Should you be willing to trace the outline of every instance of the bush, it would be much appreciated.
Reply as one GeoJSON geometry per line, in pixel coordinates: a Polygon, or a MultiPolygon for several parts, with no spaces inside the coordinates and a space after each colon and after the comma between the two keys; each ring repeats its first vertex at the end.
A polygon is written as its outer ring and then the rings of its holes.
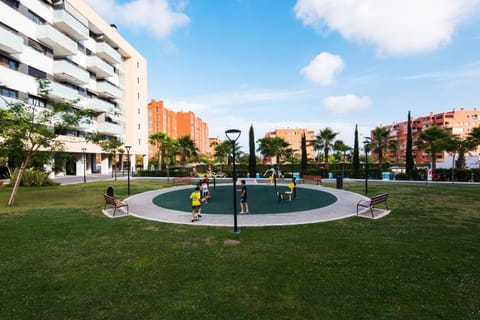
{"type": "MultiPolygon", "coordinates": [[[[48,178],[48,173],[44,171],[38,169],[32,168],[27,168],[24,172],[19,186],[48,186],[55,185],[57,184],[48,178]]],[[[13,170],[14,171],[9,170],[10,176],[10,182],[12,186],[14,184],[18,176],[20,170],[17,168],[13,170]]]]}

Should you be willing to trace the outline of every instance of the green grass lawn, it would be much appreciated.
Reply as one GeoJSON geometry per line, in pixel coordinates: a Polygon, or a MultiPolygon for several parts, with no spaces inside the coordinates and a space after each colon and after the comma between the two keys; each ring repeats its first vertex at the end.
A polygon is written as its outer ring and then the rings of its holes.
{"type": "MultiPolygon", "coordinates": [[[[357,218],[300,226],[253,228],[242,228],[239,235],[231,234],[231,228],[221,228],[166,224],[131,218],[107,219],[101,213],[104,192],[109,185],[114,185],[116,198],[124,198],[126,194],[126,181],[108,181],[74,185],[39,188],[21,188],[14,207],[6,207],[10,190],[0,187],[0,319],[480,319],[480,187],[441,185],[403,185],[369,183],[370,196],[385,191],[390,193],[389,205],[393,213],[380,220],[357,218]],[[225,245],[225,239],[239,239],[240,245],[225,245]]],[[[132,192],[136,193],[163,187],[159,182],[133,180],[132,192]]],[[[362,192],[364,184],[348,183],[343,186],[349,191],[362,192]]]]}

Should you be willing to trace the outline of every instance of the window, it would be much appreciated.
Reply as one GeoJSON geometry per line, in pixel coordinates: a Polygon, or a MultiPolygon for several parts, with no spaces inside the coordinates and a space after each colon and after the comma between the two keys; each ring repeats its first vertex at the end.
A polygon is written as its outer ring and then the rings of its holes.
{"type": "Polygon", "coordinates": [[[19,64],[20,63],[6,56],[0,55],[0,65],[3,65],[9,68],[10,69],[14,70],[18,70],[19,64]]]}
{"type": "Polygon", "coordinates": [[[15,0],[2,0],[2,2],[6,3],[6,4],[15,9],[18,9],[19,5],[19,2],[15,0]]]}
{"type": "Polygon", "coordinates": [[[38,24],[42,24],[45,23],[45,20],[35,13],[33,11],[29,10],[28,9],[27,16],[28,18],[34,22],[38,24]]]}
{"type": "Polygon", "coordinates": [[[28,40],[28,45],[35,50],[46,55],[49,54],[53,56],[53,50],[31,39],[28,40]]]}
{"type": "Polygon", "coordinates": [[[12,98],[18,99],[18,91],[11,89],[3,87],[4,88],[0,88],[0,95],[7,97],[12,98]]]}
{"type": "Polygon", "coordinates": [[[46,100],[42,98],[31,95],[29,95],[28,102],[28,104],[35,106],[42,107],[46,107],[46,100]]]}
{"type": "Polygon", "coordinates": [[[42,71],[30,66],[28,66],[28,73],[29,75],[39,79],[46,79],[46,72],[42,71]]]}

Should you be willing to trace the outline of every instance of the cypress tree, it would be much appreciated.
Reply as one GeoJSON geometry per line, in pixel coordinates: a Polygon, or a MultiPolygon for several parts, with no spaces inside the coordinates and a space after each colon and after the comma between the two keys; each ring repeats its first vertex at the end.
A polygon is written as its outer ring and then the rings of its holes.
{"type": "Polygon", "coordinates": [[[306,141],[306,137],[305,133],[302,134],[301,143],[301,173],[302,177],[307,168],[307,162],[308,162],[307,158],[306,141]]]}
{"type": "Polygon", "coordinates": [[[414,168],[414,162],[412,149],[413,141],[412,135],[411,120],[411,116],[410,111],[408,111],[407,132],[406,150],[405,157],[406,163],[405,165],[406,173],[409,179],[413,178],[412,177],[412,172],[414,168]]]}
{"type": "Polygon", "coordinates": [[[359,176],[360,168],[359,147],[358,134],[358,126],[357,124],[355,125],[354,142],[353,156],[352,163],[352,176],[356,178],[360,177],[359,176]]]}
{"type": "Polygon", "coordinates": [[[252,124],[249,131],[249,173],[251,178],[256,177],[256,154],[254,133],[253,124],[252,124]]]}

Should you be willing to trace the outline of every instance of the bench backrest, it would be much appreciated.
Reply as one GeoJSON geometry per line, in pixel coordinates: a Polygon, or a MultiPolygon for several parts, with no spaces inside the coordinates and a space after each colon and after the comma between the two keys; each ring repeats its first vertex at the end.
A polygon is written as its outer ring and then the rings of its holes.
{"type": "Polygon", "coordinates": [[[371,203],[373,204],[385,201],[387,199],[388,195],[388,193],[383,193],[378,195],[377,195],[371,198],[371,203]]]}
{"type": "Polygon", "coordinates": [[[309,175],[303,175],[303,179],[319,179],[323,178],[321,176],[309,175]]]}
{"type": "Polygon", "coordinates": [[[112,197],[106,194],[104,194],[105,201],[108,203],[115,205],[115,199],[112,197]]]}

